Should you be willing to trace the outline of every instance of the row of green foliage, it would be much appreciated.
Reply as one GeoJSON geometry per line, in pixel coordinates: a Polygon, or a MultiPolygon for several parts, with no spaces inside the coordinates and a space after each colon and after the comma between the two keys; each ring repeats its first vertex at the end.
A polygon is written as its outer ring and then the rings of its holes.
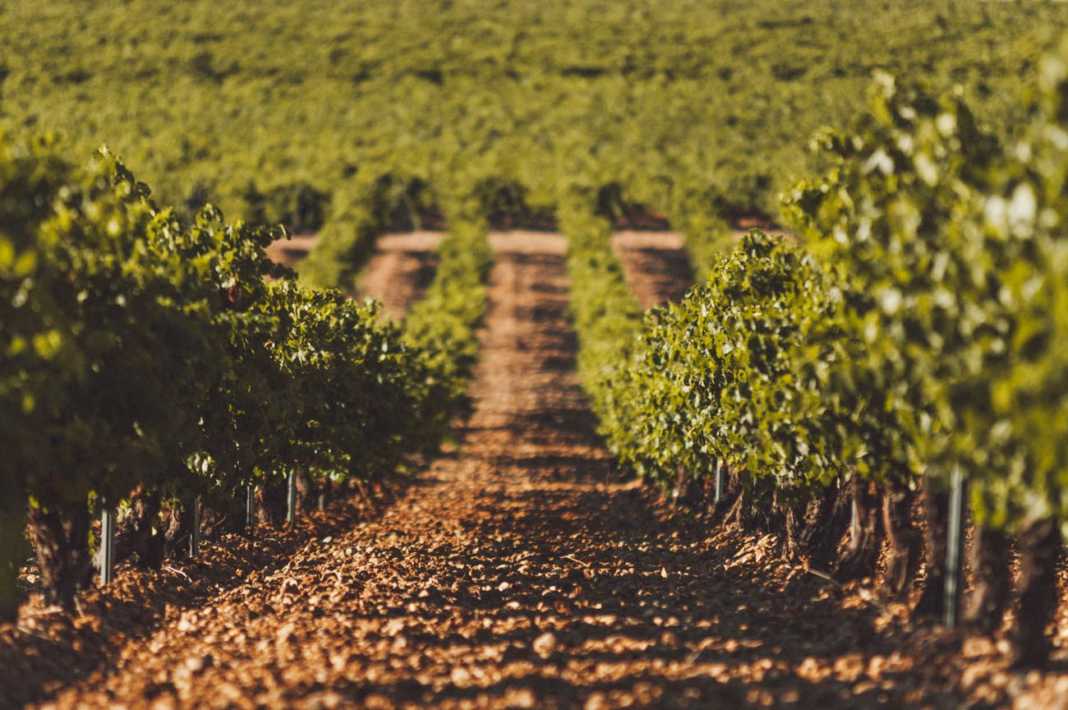
{"type": "Polygon", "coordinates": [[[389,175],[379,176],[364,172],[345,185],[335,196],[335,215],[320,232],[317,246],[298,267],[303,280],[316,287],[353,290],[359,272],[373,254],[377,236],[390,227],[417,228],[420,214],[432,208],[430,191],[422,188],[423,183],[410,176],[389,175]]]}
{"type": "Polygon", "coordinates": [[[338,291],[308,291],[266,258],[265,249],[277,231],[225,223],[219,210],[204,206],[189,224],[154,204],[147,189],[107,152],[101,152],[87,169],[73,167],[46,138],[28,143],[0,138],[0,417],[0,489],[4,491],[0,530],[0,611],[13,612],[13,587],[28,502],[36,529],[55,544],[41,554],[64,557],[50,591],[68,603],[77,583],[73,560],[86,558],[88,501],[120,501],[137,488],[184,499],[197,494],[209,502],[233,499],[241,487],[297,470],[313,476],[372,478],[393,470],[404,455],[434,443],[442,379],[453,389],[454,372],[415,345],[425,339],[403,336],[398,326],[381,323],[375,305],[359,305],[338,291]]]}
{"type": "MultiPolygon", "coordinates": [[[[1062,188],[1068,178],[1068,125],[1064,121],[1068,81],[1068,53],[1044,62],[1025,138],[1005,145],[978,124],[959,93],[938,96],[881,75],[869,91],[870,105],[847,133],[823,132],[815,142],[830,168],[787,194],[784,203],[802,244],[754,233],[707,265],[708,279],[681,302],[650,311],[628,362],[617,364],[622,345],[607,346],[592,388],[599,407],[605,407],[605,434],[618,455],[648,477],[674,481],[680,466],[696,477],[710,474],[719,460],[755,476],[771,476],[784,490],[825,486],[850,474],[914,487],[920,477],[944,479],[957,468],[973,481],[973,508],[983,524],[1014,529],[1052,514],[1068,522],[1068,464],[1063,415],[1068,402],[1066,249],[1061,234],[1068,211],[1062,188]]],[[[601,292],[616,289],[602,278],[601,292]]],[[[579,332],[595,327],[578,320],[579,332]]]]}
{"type": "Polygon", "coordinates": [[[621,264],[611,248],[612,223],[596,213],[594,202],[577,192],[561,198],[558,216],[560,227],[568,241],[567,267],[570,281],[570,310],[579,342],[577,365],[580,380],[590,396],[593,409],[600,418],[604,430],[624,430],[628,424],[616,418],[619,409],[614,403],[615,391],[610,385],[615,367],[626,360],[633,340],[641,324],[641,308],[627,285],[621,264]]]}
{"type": "Polygon", "coordinates": [[[603,428],[610,446],[621,460],[643,475],[665,484],[676,483],[679,470],[695,476],[710,475],[720,460],[735,468],[778,477],[784,488],[833,482],[824,480],[824,454],[806,429],[825,425],[833,431],[838,404],[821,386],[822,367],[838,355],[840,331],[833,328],[834,301],[829,298],[822,275],[811,258],[773,239],[756,233],[745,237],[733,251],[710,264],[708,281],[692,290],[682,302],[650,310],[629,360],[615,363],[601,382],[611,393],[612,419],[622,424],[603,428]],[[815,365],[807,369],[794,367],[804,354],[815,357],[815,365]]]}
{"type": "Polygon", "coordinates": [[[476,200],[474,205],[462,204],[449,209],[449,229],[438,248],[439,259],[434,278],[423,297],[416,302],[404,319],[403,328],[405,342],[429,355],[433,375],[431,399],[438,403],[435,426],[441,434],[447,429],[449,416],[468,409],[466,396],[467,384],[477,359],[479,343],[476,329],[482,321],[486,305],[486,281],[492,261],[486,221],[481,204],[476,200]]]}
{"type": "Polygon", "coordinates": [[[804,139],[823,122],[841,123],[856,110],[873,69],[928,76],[941,87],[960,82],[979,111],[1001,126],[1015,125],[1024,115],[1011,90],[1021,72],[1033,67],[1050,30],[1068,25],[1064,4],[1040,2],[761,0],[504,0],[328,2],[321,0],[271,0],[93,3],[53,0],[10,3],[0,10],[0,115],[20,124],[62,130],[85,152],[104,142],[136,164],[167,202],[194,209],[210,197],[227,212],[312,229],[326,219],[320,257],[308,263],[319,284],[347,286],[352,266],[382,219],[379,179],[454,177],[468,186],[490,177],[521,185],[531,204],[553,205],[557,185],[576,176],[596,189],[616,184],[626,201],[643,203],[693,235],[707,234],[699,224],[686,224],[709,208],[777,213],[774,195],[813,165],[802,148],[804,139]]]}
{"type": "MultiPolygon", "coordinates": [[[[786,519],[788,534],[803,509],[830,516],[827,493],[852,480],[856,517],[850,540],[862,546],[872,487],[886,498],[884,529],[905,589],[915,562],[907,501],[922,487],[928,512],[928,567],[924,601],[942,596],[938,539],[947,521],[939,500],[955,473],[970,483],[970,506],[983,541],[976,573],[1004,588],[1010,576],[1005,542],[1005,534],[1022,536],[1021,604],[1033,615],[1018,625],[1023,656],[1041,663],[1050,649],[1043,632],[1056,599],[1053,561],[1068,520],[1068,242],[1063,236],[1068,217],[1068,42],[1043,62],[1034,90],[1022,100],[1030,119],[1018,140],[1005,140],[979,125],[960,92],[939,93],[880,74],[869,90],[869,108],[857,116],[848,132],[822,131],[813,143],[827,169],[783,196],[794,237],[771,237],[757,231],[703,266],[708,278],[678,303],[651,310],[635,337],[631,306],[618,296],[623,283],[591,206],[584,219],[562,218],[579,250],[606,260],[598,269],[581,259],[576,266],[589,283],[576,285],[576,324],[582,345],[583,376],[609,445],[622,462],[663,486],[709,479],[722,463],[742,483],[742,498],[786,519]]],[[[982,600],[998,626],[1007,598],[999,592],[982,600]]]]}

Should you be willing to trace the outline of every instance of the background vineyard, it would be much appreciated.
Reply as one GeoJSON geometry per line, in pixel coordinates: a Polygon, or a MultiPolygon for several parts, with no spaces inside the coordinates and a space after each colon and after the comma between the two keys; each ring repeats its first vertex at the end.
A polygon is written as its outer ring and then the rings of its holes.
{"type": "Polygon", "coordinates": [[[622,2],[391,3],[267,2],[253,5],[139,0],[121,5],[15,1],[0,14],[1,113],[19,126],[62,129],[72,137],[72,150],[86,155],[104,141],[134,166],[165,202],[189,212],[210,199],[229,215],[286,223],[298,231],[326,227],[324,239],[339,242],[310,262],[306,273],[321,285],[350,285],[350,264],[369,220],[401,217],[389,209],[409,181],[470,187],[487,179],[520,186],[530,205],[552,206],[562,180],[596,188],[616,186],[613,199],[639,202],[671,218],[675,227],[699,236],[707,230],[708,210],[777,213],[777,194],[812,164],[803,145],[821,125],[842,125],[857,108],[873,69],[926,76],[941,88],[960,82],[984,117],[1008,129],[1021,114],[1013,89],[1068,20],[1058,3],[878,2],[622,2]]]}
{"type": "Polygon", "coordinates": [[[962,547],[952,497],[972,528],[968,623],[989,635],[1009,621],[1018,665],[1047,665],[1068,506],[1068,453],[1064,441],[1068,262],[1064,247],[1068,45],[1058,44],[1068,13],[1056,3],[559,3],[335,4],[179,5],[135,1],[75,11],[68,3],[17,3],[0,11],[0,117],[7,126],[0,149],[0,414],[14,425],[1,429],[0,615],[18,615],[18,577],[32,545],[45,596],[71,609],[94,564],[95,517],[121,509],[124,559],[156,569],[201,529],[202,510],[242,529],[250,506],[273,523],[281,519],[287,480],[305,496],[391,477],[436,450],[467,406],[493,258],[492,225],[558,229],[567,239],[568,300],[579,345],[576,367],[605,441],[620,466],[729,527],[777,534],[783,556],[839,584],[871,579],[918,618],[956,623],[962,547]],[[432,283],[398,323],[351,298],[380,233],[428,225],[444,229],[432,283]],[[673,227],[683,233],[698,284],[680,302],[642,311],[611,237],[617,225],[673,227]],[[293,272],[268,260],[266,248],[285,228],[319,232],[316,249],[293,272]],[[742,216],[772,229],[730,239],[742,216]],[[158,188],[139,182],[118,155],[158,188]]]}

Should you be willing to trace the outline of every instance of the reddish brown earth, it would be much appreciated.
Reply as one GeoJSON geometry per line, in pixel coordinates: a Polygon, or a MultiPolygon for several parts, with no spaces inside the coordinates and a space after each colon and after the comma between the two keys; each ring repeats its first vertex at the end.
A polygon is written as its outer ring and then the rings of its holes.
{"type": "Polygon", "coordinates": [[[376,299],[382,303],[384,312],[394,320],[403,317],[408,305],[420,299],[433,278],[438,259],[435,251],[443,235],[437,232],[413,232],[409,233],[384,235],[377,240],[375,253],[370,259],[359,280],[358,289],[360,295],[376,299]]]}
{"type": "Polygon", "coordinates": [[[680,300],[692,282],[692,272],[683,237],[679,233],[646,231],[624,231],[615,234],[613,240],[614,251],[622,263],[627,281],[642,307],[646,309],[670,301],[680,300]]]}
{"type": "Polygon", "coordinates": [[[48,636],[62,624],[33,620],[49,612],[31,605],[18,628],[0,629],[0,700],[37,697],[56,707],[586,707],[725,707],[782,705],[805,708],[891,706],[952,707],[977,703],[1054,706],[1068,698],[1068,674],[1024,675],[1007,672],[1004,652],[985,641],[945,634],[908,627],[898,607],[881,603],[863,586],[845,590],[780,560],[775,537],[719,532],[706,516],[675,510],[614,470],[574,376],[575,339],[566,316],[568,286],[561,238],[547,233],[494,235],[497,258],[491,277],[481,359],[471,389],[476,411],[458,430],[462,443],[427,467],[380,514],[338,509],[331,518],[311,518],[296,531],[272,533],[262,558],[212,543],[202,562],[166,574],[210,577],[197,591],[161,605],[170,577],[123,573],[117,585],[90,595],[73,631],[48,636]],[[159,610],[140,620],[103,614],[105,608],[159,610]],[[53,684],[43,693],[32,689],[46,666],[53,684]]]}
{"type": "Polygon", "coordinates": [[[291,266],[305,257],[316,246],[318,239],[318,234],[302,234],[276,240],[267,247],[267,255],[275,262],[291,266]]]}
{"type": "MultiPolygon", "coordinates": [[[[409,305],[421,297],[433,278],[437,262],[436,248],[444,235],[440,232],[409,232],[382,235],[376,240],[375,251],[360,275],[357,290],[359,296],[372,298],[380,302],[386,315],[395,320],[402,318],[409,305]]],[[[305,257],[317,245],[318,235],[299,235],[275,241],[267,249],[268,256],[278,263],[293,266],[305,257]]]]}

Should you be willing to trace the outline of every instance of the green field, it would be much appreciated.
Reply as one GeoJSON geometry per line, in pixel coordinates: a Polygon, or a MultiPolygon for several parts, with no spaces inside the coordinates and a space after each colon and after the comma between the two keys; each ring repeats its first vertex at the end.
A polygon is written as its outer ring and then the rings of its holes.
{"type": "MultiPolygon", "coordinates": [[[[342,241],[371,185],[383,175],[430,184],[438,191],[466,190],[470,185],[497,182],[522,186],[530,203],[549,206],[566,186],[611,187],[610,199],[642,203],[683,227],[697,204],[717,211],[776,214],[777,194],[807,168],[806,140],[821,124],[841,125],[863,102],[863,89],[876,69],[927,78],[938,88],[961,82],[984,120],[1008,128],[1019,118],[1018,81],[1068,21],[1068,7],[1053,3],[897,2],[628,0],[624,2],[488,1],[339,3],[316,0],[246,3],[130,1],[110,3],[19,0],[0,9],[0,114],[11,124],[66,133],[77,156],[106,143],[169,202],[193,208],[210,199],[232,217],[285,222],[298,231],[313,231],[331,220],[342,241]]],[[[311,267],[317,282],[332,283],[348,272],[333,263],[311,267]]],[[[329,261],[351,257],[351,238],[329,261]]]]}

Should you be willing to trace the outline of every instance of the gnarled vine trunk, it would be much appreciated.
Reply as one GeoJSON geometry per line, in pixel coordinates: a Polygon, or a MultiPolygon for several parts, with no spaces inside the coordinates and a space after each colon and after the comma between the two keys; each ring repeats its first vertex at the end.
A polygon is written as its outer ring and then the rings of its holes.
{"type": "Polygon", "coordinates": [[[325,490],[325,485],[329,479],[325,478],[315,478],[302,472],[297,474],[296,481],[297,495],[298,505],[300,510],[308,512],[315,511],[318,507],[318,503],[325,490]]]}
{"type": "Polygon", "coordinates": [[[287,483],[285,478],[274,477],[265,481],[257,487],[256,492],[257,515],[259,523],[274,526],[282,525],[285,521],[287,508],[287,483]]]}
{"type": "Polygon", "coordinates": [[[75,594],[92,569],[92,563],[89,547],[90,514],[87,504],[75,504],[62,507],[31,507],[29,518],[29,529],[43,583],[45,598],[52,603],[56,603],[69,610],[73,609],[75,594]]]}
{"type": "Polygon", "coordinates": [[[338,486],[329,476],[318,479],[317,494],[314,501],[316,509],[323,513],[333,497],[338,495],[338,486]]]}
{"type": "Polygon", "coordinates": [[[888,545],[887,567],[885,577],[886,585],[892,594],[899,597],[907,594],[919,564],[920,539],[919,534],[912,525],[911,512],[913,498],[912,491],[900,481],[892,480],[885,485],[883,497],[882,522],[888,545]]]}
{"type": "Polygon", "coordinates": [[[723,464],[716,464],[723,467],[721,471],[721,493],[718,503],[716,502],[715,473],[710,480],[708,499],[711,504],[714,517],[718,520],[727,518],[734,505],[735,499],[739,492],[738,483],[723,464]]]}
{"type": "Polygon", "coordinates": [[[873,576],[878,559],[881,540],[881,518],[878,492],[874,484],[855,475],[851,477],[850,486],[852,501],[852,511],[848,545],[836,569],[836,576],[841,580],[852,580],[873,576]]]}
{"type": "Polygon", "coordinates": [[[971,566],[975,580],[972,592],[968,600],[965,615],[966,622],[975,629],[984,633],[992,633],[1001,626],[1011,595],[1010,548],[1008,536],[1002,531],[986,527],[977,527],[971,553],[971,566]]]}
{"type": "Polygon", "coordinates": [[[922,499],[926,526],[924,538],[924,561],[926,576],[923,592],[914,610],[917,615],[942,619],[945,612],[945,569],[948,539],[949,494],[934,476],[923,476],[923,488],[922,499]]]}
{"type": "Polygon", "coordinates": [[[297,477],[297,502],[301,510],[310,511],[325,509],[327,504],[334,490],[334,484],[328,475],[315,477],[301,473],[297,477]]]}
{"type": "Polygon", "coordinates": [[[755,493],[755,501],[754,512],[758,519],[758,525],[762,530],[780,534],[784,541],[785,535],[785,507],[781,491],[769,477],[761,477],[756,480],[755,493]]]}
{"type": "Polygon", "coordinates": [[[162,566],[165,550],[165,532],[162,528],[160,514],[162,505],[160,494],[140,486],[131,493],[129,498],[131,514],[115,535],[116,562],[135,557],[139,566],[151,569],[158,569],[162,566]]]}
{"type": "Polygon", "coordinates": [[[1045,519],[1027,527],[1020,536],[1021,564],[1019,610],[1016,626],[1016,663],[1017,667],[1042,668],[1048,664],[1052,643],[1045,630],[1055,615],[1058,599],[1056,564],[1061,542],[1059,525],[1055,519],[1045,519]]]}
{"type": "Polygon", "coordinates": [[[752,492],[742,473],[736,475],[736,483],[737,493],[725,519],[726,523],[740,530],[746,530],[750,528],[752,523],[750,510],[751,506],[752,492]]]}
{"type": "Polygon", "coordinates": [[[17,585],[17,579],[20,566],[28,550],[25,538],[26,522],[26,499],[17,491],[9,491],[4,500],[0,502],[0,620],[14,620],[17,615],[19,603],[17,585]]]}
{"type": "Polygon", "coordinates": [[[847,486],[831,486],[822,490],[809,504],[805,513],[805,527],[801,537],[801,547],[808,552],[812,566],[818,569],[825,570],[830,568],[836,556],[838,548],[849,529],[852,504],[850,490],[847,486]]]}
{"type": "Polygon", "coordinates": [[[185,504],[171,506],[168,513],[169,523],[164,536],[164,556],[174,559],[184,559],[188,557],[190,552],[190,541],[195,517],[190,505],[185,504]]]}
{"type": "Polygon", "coordinates": [[[784,556],[787,560],[796,561],[803,555],[801,538],[804,525],[804,517],[808,502],[796,495],[779,495],[779,506],[782,512],[785,529],[784,556]]]}

